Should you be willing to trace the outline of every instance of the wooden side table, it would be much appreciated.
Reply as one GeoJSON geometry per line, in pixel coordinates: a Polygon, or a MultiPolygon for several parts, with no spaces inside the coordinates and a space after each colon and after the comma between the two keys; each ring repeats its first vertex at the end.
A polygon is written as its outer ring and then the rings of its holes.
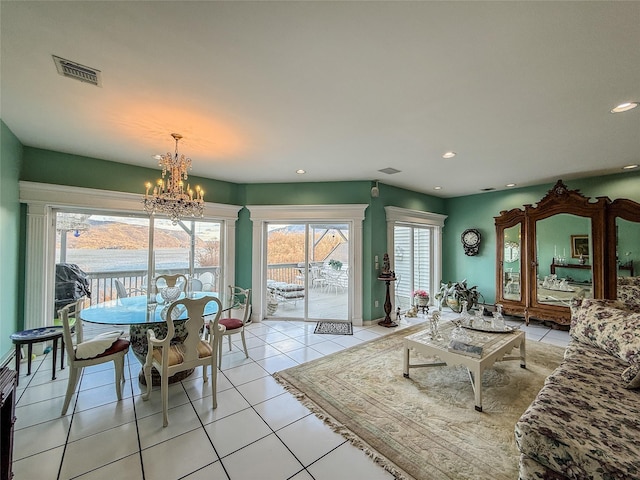
{"type": "Polygon", "coordinates": [[[398,326],[398,324],[392,321],[390,315],[392,309],[392,305],[390,299],[390,283],[396,280],[395,276],[380,276],[377,280],[385,281],[386,285],[386,294],[384,306],[384,310],[386,315],[384,319],[378,322],[379,325],[389,328],[398,326]]]}
{"type": "Polygon", "coordinates": [[[60,326],[52,326],[32,329],[14,333],[10,337],[16,349],[16,385],[19,381],[19,376],[21,356],[21,346],[25,344],[28,346],[28,356],[27,360],[28,366],[27,376],[31,374],[32,349],[34,343],[38,343],[53,340],[52,361],[53,366],[52,377],[53,381],[56,377],[56,357],[59,338],[61,341],[61,348],[60,352],[61,360],[61,370],[64,369],[64,349],[63,328],[60,326]]]}

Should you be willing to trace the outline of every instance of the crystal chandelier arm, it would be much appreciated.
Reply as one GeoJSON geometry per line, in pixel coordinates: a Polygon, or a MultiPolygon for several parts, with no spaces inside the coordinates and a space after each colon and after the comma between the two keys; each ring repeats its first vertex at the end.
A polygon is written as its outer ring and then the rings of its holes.
{"type": "Polygon", "coordinates": [[[157,186],[154,187],[152,196],[148,195],[152,185],[149,181],[145,185],[146,191],[143,199],[144,209],[148,214],[162,213],[167,214],[175,225],[182,216],[202,217],[204,208],[204,190],[196,186],[195,198],[189,184],[185,187],[185,181],[188,177],[188,172],[192,167],[191,159],[178,153],[178,141],[183,137],[179,134],[173,132],[172,136],[175,140],[175,157],[169,153],[161,156],[159,164],[162,168],[162,178],[157,180],[157,186]]]}

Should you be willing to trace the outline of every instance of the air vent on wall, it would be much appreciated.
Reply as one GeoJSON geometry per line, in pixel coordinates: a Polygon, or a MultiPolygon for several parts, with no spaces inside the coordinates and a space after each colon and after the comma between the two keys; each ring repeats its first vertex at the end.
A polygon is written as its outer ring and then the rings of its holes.
{"type": "Polygon", "coordinates": [[[102,86],[101,81],[101,73],[99,70],[76,63],[53,55],[54,62],[56,66],[58,73],[63,76],[75,79],[98,86],[102,86]]]}

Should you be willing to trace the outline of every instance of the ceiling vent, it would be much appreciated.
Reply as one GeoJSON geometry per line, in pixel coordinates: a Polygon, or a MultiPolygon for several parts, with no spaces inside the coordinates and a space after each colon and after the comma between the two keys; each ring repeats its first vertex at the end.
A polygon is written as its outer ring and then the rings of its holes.
{"type": "Polygon", "coordinates": [[[401,171],[391,167],[389,167],[379,170],[379,172],[391,175],[393,174],[400,173],[400,172],[401,171]]]}
{"type": "Polygon", "coordinates": [[[76,63],[53,55],[54,62],[56,66],[58,73],[63,76],[75,79],[98,86],[102,87],[101,77],[101,73],[99,70],[76,63]]]}

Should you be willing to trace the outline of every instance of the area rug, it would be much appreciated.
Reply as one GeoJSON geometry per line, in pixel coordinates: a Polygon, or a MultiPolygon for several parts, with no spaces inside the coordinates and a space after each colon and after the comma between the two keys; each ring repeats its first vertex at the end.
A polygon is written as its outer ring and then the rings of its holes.
{"type": "MultiPolygon", "coordinates": [[[[466,369],[460,366],[451,366],[411,369],[410,378],[403,378],[403,338],[424,328],[424,323],[275,374],[275,378],[319,417],[361,449],[397,478],[422,480],[463,479],[488,479],[511,480],[518,478],[518,453],[514,438],[514,424],[538,393],[545,379],[561,362],[564,348],[532,341],[527,343],[527,369],[521,369],[518,361],[498,362],[483,375],[483,413],[474,410],[474,395],[466,369]]],[[[419,355],[412,353],[411,364],[424,362],[419,355]]]]}
{"type": "Polygon", "coordinates": [[[319,334],[349,335],[353,335],[352,322],[339,322],[321,321],[317,323],[314,333],[319,334]]]}

